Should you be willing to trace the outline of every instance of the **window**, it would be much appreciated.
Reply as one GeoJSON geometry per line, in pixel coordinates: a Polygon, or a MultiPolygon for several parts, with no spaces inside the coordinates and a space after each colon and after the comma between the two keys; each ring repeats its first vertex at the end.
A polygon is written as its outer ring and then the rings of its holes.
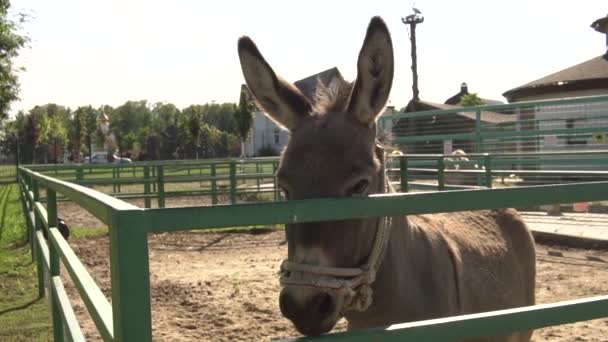
{"type": "MultiPolygon", "coordinates": [[[[566,139],[566,144],[569,145],[587,145],[587,139],[583,137],[575,135],[577,134],[575,133],[568,133],[566,139]]],[[[568,130],[572,130],[576,128],[576,122],[580,123],[586,119],[583,118],[570,118],[566,119],[566,127],[568,130]]]]}
{"type": "Polygon", "coordinates": [[[279,132],[280,133],[279,129],[275,129],[274,132],[274,142],[275,144],[279,144],[280,138],[279,132]]]}

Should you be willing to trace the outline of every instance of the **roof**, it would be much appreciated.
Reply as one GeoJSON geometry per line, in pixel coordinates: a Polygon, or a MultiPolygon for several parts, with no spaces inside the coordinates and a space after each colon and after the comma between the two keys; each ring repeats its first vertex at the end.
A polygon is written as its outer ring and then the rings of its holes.
{"type": "MultiPolygon", "coordinates": [[[[325,86],[328,87],[335,78],[341,81],[345,81],[336,66],[319,73],[315,74],[294,82],[294,84],[309,100],[314,101],[319,82],[325,86]]],[[[257,111],[262,111],[257,105],[257,104],[253,99],[253,97],[246,84],[241,84],[241,92],[246,92],[248,99],[253,102],[257,111]]]]}
{"type": "Polygon", "coordinates": [[[608,88],[608,54],[605,54],[568,68],[562,70],[539,79],[507,91],[503,95],[510,101],[514,98],[522,96],[542,94],[576,90],[599,89],[608,88]]]}
{"type": "MultiPolygon", "coordinates": [[[[490,111],[481,111],[481,121],[485,123],[491,123],[496,124],[514,122],[516,121],[516,117],[512,115],[498,113],[490,111]]],[[[419,103],[428,108],[426,110],[438,109],[443,110],[462,108],[464,107],[458,105],[442,104],[425,101],[419,101],[419,103]]],[[[476,112],[472,111],[465,111],[461,112],[457,112],[454,114],[467,119],[476,120],[476,112]]]]}
{"type": "MultiPolygon", "coordinates": [[[[460,91],[451,97],[447,99],[444,103],[446,104],[453,105],[459,105],[461,100],[461,97],[465,95],[469,94],[468,87],[467,83],[462,82],[461,87],[460,86],[460,91]]],[[[496,100],[481,98],[480,99],[484,104],[489,105],[500,104],[504,104],[500,101],[496,100]]]]}
{"type": "Polygon", "coordinates": [[[591,25],[592,28],[599,32],[606,33],[608,33],[608,15],[605,17],[601,18],[594,21],[591,25]]]}
{"type": "Polygon", "coordinates": [[[313,75],[312,75],[300,80],[293,83],[308,99],[313,100],[316,94],[317,89],[319,85],[319,82],[328,87],[335,78],[341,81],[345,81],[337,68],[338,67],[334,67],[313,75]]]}

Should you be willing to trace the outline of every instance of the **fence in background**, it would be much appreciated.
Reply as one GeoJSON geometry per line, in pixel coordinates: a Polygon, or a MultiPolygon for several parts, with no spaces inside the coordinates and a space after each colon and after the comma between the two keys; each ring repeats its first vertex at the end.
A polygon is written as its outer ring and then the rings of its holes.
{"type": "MultiPolygon", "coordinates": [[[[608,96],[595,96],[561,100],[538,101],[473,107],[458,107],[446,105],[435,105],[435,107],[450,108],[443,110],[433,110],[408,113],[399,112],[381,116],[378,123],[378,127],[381,133],[406,154],[449,154],[458,149],[462,149],[467,153],[490,153],[494,154],[532,152],[556,152],[604,150],[608,149],[608,96]]],[[[594,166],[599,169],[608,170],[607,166],[603,164],[594,166]]],[[[560,164],[552,164],[552,169],[563,169],[560,164]]]]}

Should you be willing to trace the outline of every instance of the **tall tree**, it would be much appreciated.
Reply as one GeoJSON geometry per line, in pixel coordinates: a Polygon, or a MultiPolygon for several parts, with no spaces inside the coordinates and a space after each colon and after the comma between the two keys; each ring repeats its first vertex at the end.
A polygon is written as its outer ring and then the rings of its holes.
{"type": "Polygon", "coordinates": [[[29,39],[25,36],[18,33],[20,26],[26,19],[26,15],[20,14],[16,21],[9,18],[10,0],[0,0],[0,121],[7,119],[10,108],[10,103],[18,99],[19,87],[17,72],[23,69],[15,66],[14,61],[18,54],[20,49],[24,47],[29,39]]]}
{"type": "Polygon", "coordinates": [[[183,119],[185,120],[181,123],[185,126],[186,130],[189,134],[190,141],[193,143],[195,151],[195,158],[198,159],[199,157],[199,152],[201,145],[201,130],[203,126],[204,107],[199,105],[192,105],[182,110],[183,119]]]}
{"type": "Polygon", "coordinates": [[[180,111],[175,105],[168,103],[156,103],[152,109],[152,117],[151,130],[153,139],[152,140],[148,147],[149,149],[156,148],[155,153],[161,159],[168,159],[173,158],[178,146],[178,135],[177,122],[180,111]]]}
{"type": "Polygon", "coordinates": [[[131,151],[135,148],[140,149],[145,146],[145,142],[148,136],[147,132],[149,128],[151,117],[150,109],[146,101],[129,101],[115,109],[110,117],[110,128],[114,134],[118,147],[121,152],[131,151]]]}
{"type": "Polygon", "coordinates": [[[253,122],[253,116],[252,112],[254,108],[251,100],[248,95],[248,93],[244,88],[241,92],[239,103],[234,113],[234,117],[236,122],[237,129],[237,133],[241,141],[241,157],[245,157],[245,143],[253,122]]]}

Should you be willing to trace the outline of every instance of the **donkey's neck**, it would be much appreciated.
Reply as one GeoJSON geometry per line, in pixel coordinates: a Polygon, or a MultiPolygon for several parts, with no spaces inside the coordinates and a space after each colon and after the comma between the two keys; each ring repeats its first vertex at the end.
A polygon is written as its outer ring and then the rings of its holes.
{"type": "Polygon", "coordinates": [[[408,217],[392,217],[392,227],[388,244],[384,257],[377,274],[376,279],[372,285],[373,293],[373,303],[368,309],[362,312],[354,311],[345,313],[345,316],[349,323],[349,329],[360,329],[383,325],[388,321],[392,322],[391,317],[400,316],[404,308],[408,306],[408,296],[407,294],[411,292],[408,288],[407,274],[408,265],[412,259],[408,252],[409,248],[412,244],[412,238],[409,233],[410,230],[408,217]],[[394,305],[398,303],[401,305],[394,305]]]}
{"type": "MultiPolygon", "coordinates": [[[[373,291],[373,303],[368,309],[362,312],[347,312],[345,316],[349,323],[349,330],[384,326],[396,323],[427,319],[457,314],[460,309],[453,299],[458,297],[455,284],[438,281],[436,275],[440,273],[446,274],[448,279],[454,279],[452,259],[446,242],[441,233],[429,227],[417,225],[406,216],[392,217],[392,227],[386,251],[372,287],[373,291]]],[[[387,192],[393,192],[387,180],[387,192]]]]}

